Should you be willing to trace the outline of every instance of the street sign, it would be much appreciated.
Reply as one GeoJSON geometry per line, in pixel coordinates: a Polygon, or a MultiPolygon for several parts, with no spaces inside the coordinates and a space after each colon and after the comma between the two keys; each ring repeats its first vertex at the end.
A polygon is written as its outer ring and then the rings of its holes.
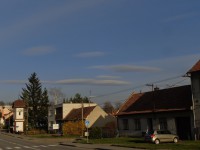
{"type": "Polygon", "coordinates": [[[53,129],[59,129],[59,124],[53,124],[53,129]]]}
{"type": "Polygon", "coordinates": [[[90,123],[87,119],[85,122],[85,126],[88,127],[90,123]]]}
{"type": "Polygon", "coordinates": [[[87,137],[87,142],[88,144],[88,139],[89,135],[88,128],[90,123],[89,120],[85,120],[85,125],[87,129],[87,132],[85,132],[85,136],[87,137]]]}

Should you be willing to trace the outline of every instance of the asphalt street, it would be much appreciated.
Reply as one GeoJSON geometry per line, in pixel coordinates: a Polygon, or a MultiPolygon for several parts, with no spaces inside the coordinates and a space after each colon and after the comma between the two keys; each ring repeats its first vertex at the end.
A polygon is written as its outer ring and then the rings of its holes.
{"type": "Polygon", "coordinates": [[[62,145],[57,141],[47,140],[43,139],[37,140],[25,137],[15,135],[9,134],[5,134],[0,133],[0,150],[14,150],[18,149],[23,150],[29,150],[27,149],[34,150],[47,150],[45,149],[52,150],[59,150],[63,149],[78,150],[82,150],[85,148],[82,148],[76,147],[72,145],[73,146],[67,145],[62,145]]]}
{"type": "Polygon", "coordinates": [[[33,138],[22,135],[7,133],[0,132],[0,150],[29,150],[27,149],[34,150],[78,150],[83,150],[87,149],[96,150],[138,150],[133,148],[117,147],[107,144],[88,144],[74,143],[74,140],[72,139],[60,138],[33,138]]]}

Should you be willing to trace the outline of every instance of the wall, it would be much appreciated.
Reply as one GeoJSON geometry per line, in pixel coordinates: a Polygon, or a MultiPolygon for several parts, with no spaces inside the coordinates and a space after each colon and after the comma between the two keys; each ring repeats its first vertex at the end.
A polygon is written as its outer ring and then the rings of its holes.
{"type": "Polygon", "coordinates": [[[48,108],[48,130],[53,130],[53,125],[55,122],[55,110],[54,105],[49,107],[48,108]]]}
{"type": "Polygon", "coordinates": [[[16,122],[16,132],[23,132],[23,122],[16,122]]]}
{"type": "Polygon", "coordinates": [[[104,127],[107,123],[112,122],[116,122],[116,118],[114,116],[110,115],[107,114],[101,107],[97,106],[96,106],[91,113],[87,116],[86,121],[87,119],[90,123],[88,127],[88,128],[95,127],[104,127]]]}
{"type": "MultiPolygon", "coordinates": [[[[81,108],[82,106],[82,104],[80,103],[63,103],[63,107],[62,105],[63,109],[63,120],[72,109],[81,108]]],[[[98,104],[94,103],[83,103],[83,107],[95,106],[98,104]]]]}
{"type": "Polygon", "coordinates": [[[15,115],[16,118],[15,119],[19,120],[23,120],[24,118],[24,108],[16,108],[15,112],[16,114],[15,113],[16,117],[15,115]]]}
{"type": "Polygon", "coordinates": [[[148,127],[147,119],[150,118],[152,118],[153,129],[160,129],[159,117],[160,118],[166,118],[167,124],[167,129],[173,133],[177,134],[176,125],[176,117],[187,117],[191,119],[189,123],[191,127],[190,132],[192,132],[193,122],[192,112],[190,111],[188,112],[181,112],[163,113],[159,113],[155,115],[156,114],[146,114],[130,115],[118,116],[118,123],[119,135],[122,136],[133,136],[138,137],[136,136],[141,136],[147,131],[148,127]],[[141,129],[140,130],[136,130],[135,124],[134,121],[136,119],[140,119],[141,127],[141,129]],[[123,127],[123,119],[128,119],[128,130],[124,130],[123,127]]]}
{"type": "Polygon", "coordinates": [[[194,72],[196,73],[192,73],[191,78],[192,91],[193,101],[193,105],[194,119],[195,127],[194,125],[194,130],[196,134],[196,139],[200,139],[200,73],[198,72],[194,72]]]}

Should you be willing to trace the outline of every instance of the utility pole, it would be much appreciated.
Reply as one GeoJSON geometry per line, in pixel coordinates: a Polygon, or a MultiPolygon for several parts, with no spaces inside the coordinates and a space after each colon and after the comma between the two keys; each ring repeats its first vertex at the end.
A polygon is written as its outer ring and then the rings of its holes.
{"type": "Polygon", "coordinates": [[[81,115],[82,121],[82,137],[84,137],[83,133],[84,134],[83,132],[85,131],[83,131],[84,129],[83,114],[83,106],[84,108],[83,103],[83,98],[82,100],[81,103],[82,101],[81,105],[82,113],[81,112],[82,117],[81,115]]]}
{"type": "Polygon", "coordinates": [[[154,84],[146,84],[146,86],[151,86],[153,92],[154,90],[154,84]]]}

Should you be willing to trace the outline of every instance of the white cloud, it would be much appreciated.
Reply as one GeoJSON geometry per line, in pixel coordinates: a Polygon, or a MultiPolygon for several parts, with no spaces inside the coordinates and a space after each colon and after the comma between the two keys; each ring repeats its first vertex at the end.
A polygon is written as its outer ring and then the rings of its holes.
{"type": "Polygon", "coordinates": [[[127,85],[131,84],[130,83],[126,81],[118,80],[104,80],[88,79],[69,79],[65,80],[61,80],[53,82],[53,83],[58,84],[72,84],[87,85],[99,85],[112,86],[127,85]]]}
{"type": "Polygon", "coordinates": [[[55,51],[55,48],[54,48],[50,46],[41,46],[37,47],[34,47],[27,49],[24,51],[23,50],[23,54],[30,56],[41,55],[43,55],[51,53],[55,51]]]}
{"type": "Polygon", "coordinates": [[[81,53],[75,56],[83,58],[94,57],[99,57],[104,55],[104,53],[103,52],[96,51],[92,52],[87,52],[81,53]]]}
{"type": "Polygon", "coordinates": [[[200,53],[196,53],[198,54],[185,55],[173,57],[163,58],[165,59],[160,59],[144,62],[143,63],[143,64],[147,64],[152,65],[163,69],[161,70],[164,72],[167,72],[165,71],[173,73],[180,71],[184,71],[181,73],[186,73],[200,58],[200,53]]]}
{"type": "Polygon", "coordinates": [[[109,70],[117,72],[149,72],[156,71],[160,71],[160,69],[155,67],[138,66],[133,65],[113,65],[109,66],[93,66],[89,68],[94,69],[98,69],[109,70]]]}
{"type": "Polygon", "coordinates": [[[22,80],[1,80],[0,83],[9,84],[24,84],[28,81],[22,80]]]}
{"type": "Polygon", "coordinates": [[[97,77],[97,78],[108,79],[116,79],[121,77],[118,76],[114,76],[104,75],[100,75],[98,76],[97,77]]]}
{"type": "MultiPolygon", "coordinates": [[[[120,80],[104,79],[67,79],[65,80],[50,81],[46,81],[44,80],[40,81],[41,83],[48,84],[59,84],[76,85],[95,85],[112,86],[118,86],[129,85],[130,83],[126,81],[120,80]]],[[[9,84],[25,84],[29,81],[25,80],[1,80],[0,83],[9,84]]]]}

